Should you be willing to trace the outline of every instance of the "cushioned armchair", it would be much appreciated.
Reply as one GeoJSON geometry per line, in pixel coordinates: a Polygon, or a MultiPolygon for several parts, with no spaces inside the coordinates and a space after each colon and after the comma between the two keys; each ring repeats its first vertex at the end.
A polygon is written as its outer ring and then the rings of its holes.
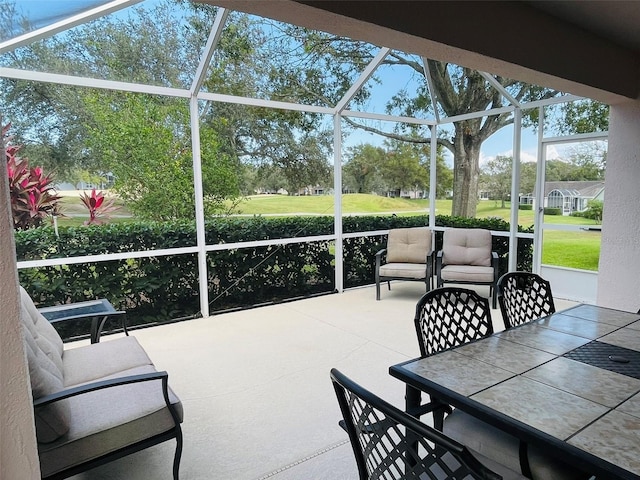
{"type": "Polygon", "coordinates": [[[437,286],[442,287],[444,283],[489,285],[493,309],[497,308],[496,297],[497,293],[498,267],[498,257],[496,252],[492,252],[492,236],[490,230],[478,229],[459,229],[455,228],[443,231],[443,247],[436,255],[436,266],[437,286]]]}
{"type": "Polygon", "coordinates": [[[375,260],[376,300],[380,300],[380,283],[386,281],[390,290],[390,280],[425,281],[427,292],[433,285],[433,262],[432,237],[430,229],[425,227],[390,229],[388,236],[387,247],[376,253],[375,260]]]}

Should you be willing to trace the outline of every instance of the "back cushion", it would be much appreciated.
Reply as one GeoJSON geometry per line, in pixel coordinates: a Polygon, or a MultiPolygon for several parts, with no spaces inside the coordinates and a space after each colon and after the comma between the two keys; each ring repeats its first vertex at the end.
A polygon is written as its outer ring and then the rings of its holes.
{"type": "Polygon", "coordinates": [[[40,347],[50,360],[56,364],[60,371],[63,371],[63,367],[62,358],[64,346],[61,338],[55,329],[47,319],[38,311],[31,298],[24,288],[20,285],[20,292],[22,304],[29,316],[37,334],[34,338],[40,347]]]}
{"type": "MultiPolygon", "coordinates": [[[[29,310],[23,301],[21,305],[21,322],[23,327],[24,339],[33,398],[36,399],[63,390],[64,381],[61,357],[56,346],[40,333],[29,310]]],[[[70,412],[67,400],[63,400],[34,410],[37,439],[40,442],[46,443],[54,441],[67,432],[70,424],[70,412]]]]}
{"type": "Polygon", "coordinates": [[[478,229],[449,229],[444,231],[443,236],[443,264],[449,265],[491,266],[492,252],[492,236],[490,230],[478,229]]]}
{"type": "Polygon", "coordinates": [[[424,264],[426,261],[426,256],[431,250],[431,232],[429,228],[425,227],[414,227],[416,228],[393,229],[389,231],[388,237],[386,258],[388,263],[413,263],[424,264]]]}

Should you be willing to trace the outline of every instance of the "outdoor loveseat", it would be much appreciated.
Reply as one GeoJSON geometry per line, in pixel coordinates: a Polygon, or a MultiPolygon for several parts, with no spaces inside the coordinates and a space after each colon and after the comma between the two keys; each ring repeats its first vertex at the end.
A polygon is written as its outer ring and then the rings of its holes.
{"type": "Polygon", "coordinates": [[[177,442],[173,467],[173,477],[177,480],[182,447],[181,423],[183,416],[182,405],[168,386],[168,373],[157,371],[147,354],[134,337],[128,336],[76,348],[64,349],[62,340],[54,328],[38,311],[26,291],[21,287],[21,316],[31,384],[40,464],[42,477],[48,479],[62,479],[173,438],[177,442]]]}

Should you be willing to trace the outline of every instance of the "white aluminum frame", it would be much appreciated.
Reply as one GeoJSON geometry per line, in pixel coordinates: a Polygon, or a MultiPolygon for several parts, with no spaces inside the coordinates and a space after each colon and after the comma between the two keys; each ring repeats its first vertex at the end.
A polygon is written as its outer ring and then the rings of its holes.
{"type": "MultiPolygon", "coordinates": [[[[337,291],[343,292],[343,238],[386,234],[388,230],[345,234],[342,230],[342,139],[342,117],[349,117],[430,126],[432,146],[436,144],[438,127],[469,119],[514,112],[514,177],[512,181],[511,232],[491,232],[498,236],[510,236],[510,269],[516,269],[516,238],[534,238],[534,271],[539,271],[540,259],[535,247],[540,238],[540,221],[536,220],[533,234],[517,233],[518,202],[512,201],[518,195],[521,116],[521,109],[539,108],[542,116],[543,106],[579,100],[583,97],[568,95],[523,104],[517,101],[487,72],[479,72],[511,105],[452,117],[440,117],[435,101],[433,82],[426,57],[422,59],[428,90],[434,102],[434,119],[415,118],[349,110],[346,108],[353,97],[372,75],[391,50],[386,47],[382,47],[344,96],[332,107],[316,106],[206,92],[201,91],[205,74],[230,12],[220,7],[190,89],[164,87],[0,67],[0,77],[84,87],[158,95],[189,99],[191,120],[197,241],[195,246],[190,247],[55,259],[17,262],[20,269],[44,266],[108,261],[136,258],[198,253],[201,313],[205,318],[209,313],[206,256],[207,252],[262,246],[325,241],[335,241],[335,283],[337,291]],[[333,115],[334,128],[334,233],[330,235],[245,242],[217,245],[207,245],[205,239],[199,128],[199,101],[236,104],[333,115]]],[[[22,36],[0,43],[0,54],[4,53],[145,0],[115,0],[107,4],[22,36]]],[[[430,205],[435,205],[437,148],[431,148],[430,205]]],[[[435,226],[435,208],[429,208],[429,226],[434,231],[443,229],[435,226]]],[[[556,139],[544,139],[541,135],[539,145],[556,139]]],[[[544,157],[539,165],[544,164],[544,157]]]]}

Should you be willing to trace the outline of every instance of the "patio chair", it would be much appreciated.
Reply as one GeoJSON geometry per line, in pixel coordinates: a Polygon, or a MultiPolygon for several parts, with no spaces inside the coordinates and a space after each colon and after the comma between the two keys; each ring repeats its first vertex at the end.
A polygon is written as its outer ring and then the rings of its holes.
{"type": "MultiPolygon", "coordinates": [[[[472,450],[530,478],[543,480],[585,479],[590,477],[581,472],[576,472],[565,464],[541,453],[539,449],[533,448],[521,442],[516,438],[460,410],[455,409],[432,398],[429,403],[421,405],[416,411],[408,412],[418,418],[427,413],[433,413],[434,427],[459,442],[463,442],[472,450]]],[[[493,334],[493,327],[488,300],[472,290],[452,287],[443,287],[428,292],[418,301],[414,320],[421,356],[425,357],[478,340],[493,334]]],[[[415,392],[408,387],[406,395],[411,395],[415,392]]]]}
{"type": "Polygon", "coordinates": [[[507,329],[550,315],[555,312],[555,307],[550,283],[538,275],[530,272],[509,272],[500,277],[497,284],[498,300],[505,327],[507,329]]]}
{"type": "Polygon", "coordinates": [[[440,480],[453,479],[522,479],[526,478],[492,461],[490,467],[482,463],[464,446],[398,409],[354,382],[337,370],[332,368],[331,377],[343,418],[340,424],[348,433],[357,464],[360,480],[389,479],[436,479],[440,480]]]}
{"type": "Polygon", "coordinates": [[[497,308],[496,301],[496,286],[498,278],[498,254],[492,251],[492,236],[490,230],[480,229],[463,229],[453,228],[443,231],[443,245],[442,250],[438,251],[436,257],[436,264],[437,288],[442,287],[445,283],[464,284],[489,285],[492,299],[492,308],[497,308]]]}
{"type": "Polygon", "coordinates": [[[412,228],[390,229],[388,236],[387,246],[375,254],[375,262],[376,300],[380,300],[380,283],[386,281],[390,291],[390,280],[425,281],[427,292],[433,285],[433,254],[431,229],[424,227],[414,227],[412,228]]]}
{"type": "Polygon", "coordinates": [[[441,287],[424,294],[417,304],[414,322],[422,358],[490,335],[494,332],[488,300],[472,290],[454,287],[441,287]]]}

